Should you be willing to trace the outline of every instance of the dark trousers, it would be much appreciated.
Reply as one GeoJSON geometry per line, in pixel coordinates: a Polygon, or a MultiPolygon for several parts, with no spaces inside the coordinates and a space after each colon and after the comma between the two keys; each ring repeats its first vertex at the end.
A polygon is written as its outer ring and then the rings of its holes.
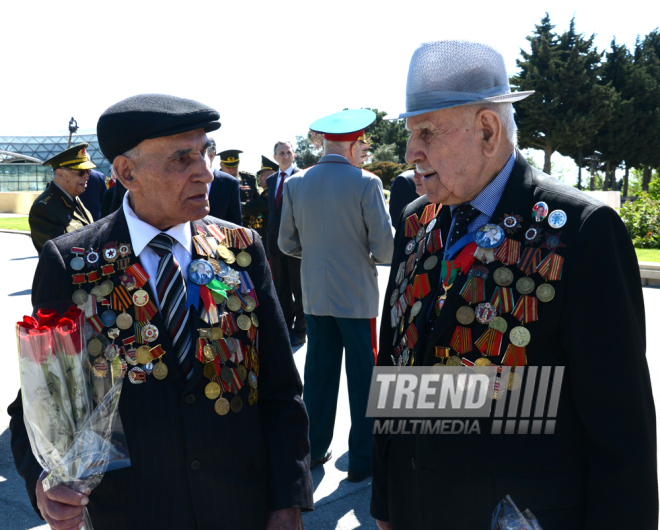
{"type": "Polygon", "coordinates": [[[282,310],[287,327],[291,334],[300,337],[305,337],[306,331],[306,325],[303,307],[300,271],[302,260],[279,253],[276,255],[272,255],[269,259],[274,285],[282,310]]]}
{"type": "Polygon", "coordinates": [[[375,362],[374,349],[372,341],[372,319],[337,318],[329,316],[320,316],[305,314],[308,333],[308,345],[304,376],[303,399],[308,412],[310,423],[309,435],[311,450],[311,460],[321,459],[332,442],[342,362],[342,351],[346,349],[346,368],[351,420],[351,426],[349,436],[349,470],[356,473],[362,473],[371,470],[371,462],[373,419],[365,417],[372,373],[375,362]]]}

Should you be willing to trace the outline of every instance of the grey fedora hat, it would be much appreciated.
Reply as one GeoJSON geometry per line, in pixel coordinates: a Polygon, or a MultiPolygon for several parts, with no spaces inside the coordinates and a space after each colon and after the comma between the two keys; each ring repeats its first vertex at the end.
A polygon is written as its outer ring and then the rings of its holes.
{"type": "Polygon", "coordinates": [[[406,93],[406,112],[400,114],[398,118],[404,118],[456,106],[486,103],[499,103],[520,101],[535,91],[511,92],[504,62],[502,55],[492,47],[481,43],[458,40],[444,40],[421,44],[413,54],[408,73],[406,93]]]}

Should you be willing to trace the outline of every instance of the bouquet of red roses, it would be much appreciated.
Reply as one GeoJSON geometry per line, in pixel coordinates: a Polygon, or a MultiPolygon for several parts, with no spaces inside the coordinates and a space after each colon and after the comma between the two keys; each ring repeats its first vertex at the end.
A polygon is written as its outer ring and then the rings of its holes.
{"type": "MultiPolygon", "coordinates": [[[[81,310],[74,306],[62,315],[54,311],[37,311],[36,318],[26,316],[16,326],[20,363],[22,398],[25,424],[35,458],[48,474],[43,481],[44,491],[60,484],[80,492],[96,487],[107,470],[129,466],[130,462],[118,410],[124,368],[119,357],[103,367],[92,366],[85,343],[85,317],[81,310]]],[[[86,528],[92,529],[87,512],[85,518],[86,528]]]]}

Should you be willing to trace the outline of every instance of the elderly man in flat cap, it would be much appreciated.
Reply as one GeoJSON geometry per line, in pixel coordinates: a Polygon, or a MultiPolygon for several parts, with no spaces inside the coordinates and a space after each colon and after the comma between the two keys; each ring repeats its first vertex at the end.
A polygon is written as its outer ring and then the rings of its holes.
{"type": "Polygon", "coordinates": [[[510,395],[506,422],[493,417],[478,420],[478,428],[462,433],[439,432],[376,433],[373,454],[374,477],[371,511],[381,528],[410,529],[489,529],[494,508],[508,494],[521,510],[530,509],[544,530],[641,528],[650,530],[658,527],[658,506],[655,411],[645,351],[644,307],[637,260],[627,232],[616,211],[529,166],[516,147],[516,128],[511,104],[531,94],[510,92],[503,56],[487,45],[462,41],[439,41],[421,45],[412,56],[407,83],[407,126],[411,132],[405,159],[424,175],[425,195],[404,208],[397,231],[391,273],[386,293],[377,366],[493,366],[492,415],[510,391],[524,392],[520,412],[510,395]],[[501,235],[491,244],[473,234],[493,229],[501,235]],[[545,405],[551,383],[557,387],[558,405],[545,405]],[[543,206],[548,215],[537,220],[535,205],[543,206]]]}
{"type": "Polygon", "coordinates": [[[30,225],[32,241],[38,253],[42,252],[43,247],[48,240],[78,229],[94,222],[92,216],[78,197],[85,192],[90,174],[90,170],[96,166],[91,160],[86,150],[88,143],[82,143],[65,150],[45,161],[43,165],[53,167],[53,180],[46,189],[34,202],[30,210],[28,220],[30,225]]]}
{"type": "Polygon", "coordinates": [[[93,283],[71,284],[77,248],[88,249],[84,271],[89,279],[102,272],[122,300],[130,300],[121,319],[88,339],[97,343],[95,363],[105,362],[104,344],[124,345],[120,354],[127,367],[119,408],[131,462],[130,467],[106,472],[99,486],[87,495],[59,486],[43,491],[42,472],[31,451],[23,419],[20,395],[10,407],[13,456],[36,511],[55,529],[78,528],[83,504],[88,507],[95,530],[126,528],[194,530],[302,528],[300,511],[313,509],[307,415],[301,397],[302,390],[260,238],[255,232],[209,216],[208,186],[213,178],[208,162],[209,132],[221,127],[217,111],[188,99],[152,94],[131,97],[108,108],[97,125],[100,147],[127,191],[121,209],[96,224],[45,244],[35,276],[31,297],[35,307],[55,309],[70,307],[74,289],[78,303],[86,297],[85,310],[106,311],[102,297],[93,299],[93,283]],[[221,282],[230,287],[226,300],[216,292],[221,282]],[[193,275],[200,268],[217,274],[193,275]]]}

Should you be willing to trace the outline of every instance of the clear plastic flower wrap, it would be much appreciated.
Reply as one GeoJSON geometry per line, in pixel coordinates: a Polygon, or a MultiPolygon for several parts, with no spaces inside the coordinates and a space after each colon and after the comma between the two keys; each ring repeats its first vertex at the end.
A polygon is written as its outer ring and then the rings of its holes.
{"type": "Polygon", "coordinates": [[[528,509],[523,512],[519,510],[508,494],[497,506],[493,513],[492,520],[491,530],[543,530],[532,512],[528,509]]]}
{"type": "MultiPolygon", "coordinates": [[[[107,362],[102,355],[91,363],[85,343],[85,316],[75,305],[61,316],[55,311],[38,310],[35,317],[25,317],[16,326],[19,355],[24,419],[33,454],[47,474],[43,481],[44,491],[60,484],[79,492],[97,487],[106,471],[129,466],[130,461],[118,409],[123,380],[124,367],[119,357],[107,362]]],[[[89,514],[85,511],[85,528],[92,530],[89,514]]]]}

